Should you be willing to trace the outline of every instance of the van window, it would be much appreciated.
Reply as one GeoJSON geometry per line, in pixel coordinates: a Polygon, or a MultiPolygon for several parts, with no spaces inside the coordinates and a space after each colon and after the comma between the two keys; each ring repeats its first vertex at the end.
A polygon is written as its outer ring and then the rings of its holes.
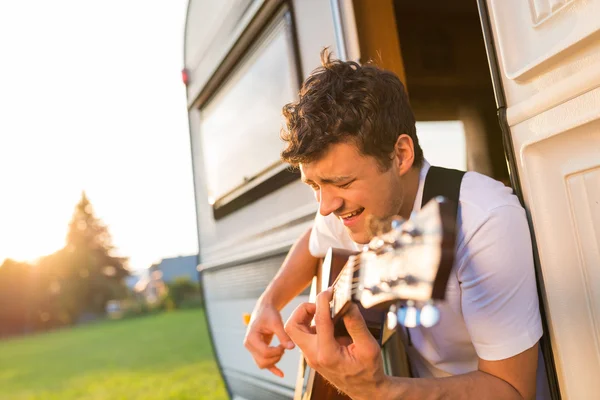
{"type": "Polygon", "coordinates": [[[201,119],[200,128],[209,195],[209,201],[213,204],[228,193],[242,189],[251,182],[262,175],[272,174],[273,170],[286,168],[279,160],[279,154],[283,146],[279,133],[283,123],[282,106],[294,100],[298,89],[298,75],[295,67],[296,63],[287,20],[282,15],[258,40],[211,99],[200,110],[201,119]]]}

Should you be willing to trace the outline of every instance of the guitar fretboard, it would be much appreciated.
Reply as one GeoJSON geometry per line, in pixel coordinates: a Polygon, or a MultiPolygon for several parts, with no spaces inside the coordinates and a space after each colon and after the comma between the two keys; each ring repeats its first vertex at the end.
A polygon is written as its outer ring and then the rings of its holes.
{"type": "Polygon", "coordinates": [[[351,256],[348,261],[348,262],[340,273],[333,286],[333,298],[330,305],[331,307],[331,314],[332,318],[339,314],[345,305],[352,300],[352,294],[356,284],[355,274],[356,266],[359,262],[359,258],[356,256],[351,256]]]}

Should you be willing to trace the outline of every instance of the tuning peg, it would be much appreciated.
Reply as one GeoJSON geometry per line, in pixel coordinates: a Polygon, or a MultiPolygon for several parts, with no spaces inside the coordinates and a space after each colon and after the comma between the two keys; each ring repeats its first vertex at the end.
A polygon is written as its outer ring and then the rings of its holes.
{"type": "Polygon", "coordinates": [[[413,328],[417,326],[419,321],[419,310],[415,306],[414,301],[408,301],[405,306],[399,307],[396,313],[397,315],[397,322],[408,328],[413,328]]]}
{"type": "Polygon", "coordinates": [[[398,308],[396,312],[397,318],[397,323],[399,323],[404,326],[406,318],[406,307],[404,306],[402,306],[398,308]]]}
{"type": "Polygon", "coordinates": [[[415,227],[411,227],[413,228],[405,232],[413,238],[415,238],[423,235],[422,231],[415,227]]]}
{"type": "Polygon", "coordinates": [[[374,237],[369,243],[369,245],[368,245],[371,250],[377,250],[384,246],[385,245],[385,241],[382,238],[378,237],[374,237]]]}
{"type": "Polygon", "coordinates": [[[409,274],[404,277],[404,279],[405,283],[410,286],[415,285],[418,283],[419,283],[419,279],[418,279],[414,276],[409,274]]]}
{"type": "Polygon", "coordinates": [[[376,295],[382,292],[382,290],[377,286],[373,286],[371,287],[365,287],[364,290],[368,291],[375,295],[376,295]]]}
{"type": "Polygon", "coordinates": [[[435,325],[439,322],[440,318],[440,313],[438,308],[432,303],[427,303],[421,310],[420,315],[420,319],[419,321],[422,326],[427,328],[431,327],[435,325]]]}
{"type": "Polygon", "coordinates": [[[409,223],[405,224],[404,230],[404,234],[406,234],[412,237],[413,238],[415,238],[422,235],[422,234],[421,230],[411,221],[409,223]]]}
{"type": "Polygon", "coordinates": [[[408,301],[407,304],[405,314],[404,324],[403,325],[408,328],[413,328],[417,326],[419,322],[420,312],[415,306],[413,301],[408,301]]]}
{"type": "Polygon", "coordinates": [[[396,312],[396,306],[392,305],[389,310],[387,314],[387,325],[388,329],[393,330],[395,329],[398,323],[398,318],[396,312]]]}

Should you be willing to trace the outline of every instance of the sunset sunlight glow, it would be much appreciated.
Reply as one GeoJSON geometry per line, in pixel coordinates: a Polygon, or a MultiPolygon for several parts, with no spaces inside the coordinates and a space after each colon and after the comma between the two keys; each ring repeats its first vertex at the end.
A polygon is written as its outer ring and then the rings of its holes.
{"type": "Polygon", "coordinates": [[[118,255],[128,257],[132,268],[141,269],[162,258],[197,252],[197,237],[193,193],[193,183],[184,86],[182,82],[184,16],[187,1],[127,1],[85,2],[63,1],[4,2],[0,3],[0,47],[3,59],[0,76],[0,246],[0,263],[6,258],[30,261],[60,249],[64,244],[69,222],[82,191],[86,192],[96,215],[108,226],[118,255]]]}

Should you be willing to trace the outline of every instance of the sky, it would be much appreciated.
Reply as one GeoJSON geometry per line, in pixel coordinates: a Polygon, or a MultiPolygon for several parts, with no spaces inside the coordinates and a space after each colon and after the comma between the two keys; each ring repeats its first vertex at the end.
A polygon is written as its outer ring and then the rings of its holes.
{"type": "Polygon", "coordinates": [[[187,0],[116,0],[94,1],[68,0],[0,1],[0,264],[5,257],[28,262],[64,247],[69,222],[82,191],[86,192],[96,214],[108,227],[116,247],[115,255],[130,257],[131,269],[142,269],[163,258],[197,253],[197,240],[192,171],[184,85],[182,80],[184,20],[187,0]]]}

